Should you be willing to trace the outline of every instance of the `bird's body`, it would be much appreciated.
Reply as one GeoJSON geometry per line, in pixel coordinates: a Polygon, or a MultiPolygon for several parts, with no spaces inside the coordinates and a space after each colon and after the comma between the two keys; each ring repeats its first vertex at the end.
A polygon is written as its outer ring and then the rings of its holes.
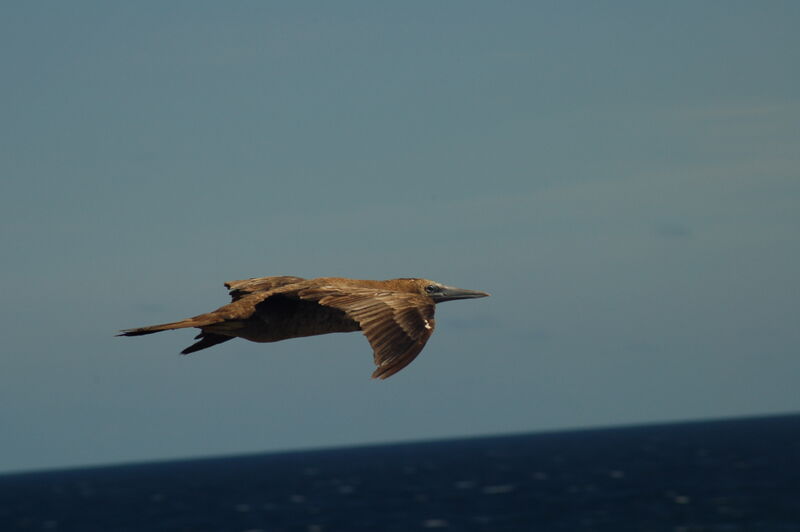
{"type": "Polygon", "coordinates": [[[293,338],[340,332],[363,331],[373,348],[377,367],[372,377],[387,378],[409,364],[421,351],[434,329],[434,306],[439,302],[457,299],[485,297],[486,293],[449,287],[425,279],[407,278],[378,281],[328,277],[307,280],[299,277],[277,276],[225,282],[233,301],[215,311],[176,322],[125,330],[120,334],[126,336],[144,335],[166,330],[195,327],[203,331],[195,338],[199,341],[181,352],[187,354],[239,337],[256,342],[272,342],[293,338]]]}

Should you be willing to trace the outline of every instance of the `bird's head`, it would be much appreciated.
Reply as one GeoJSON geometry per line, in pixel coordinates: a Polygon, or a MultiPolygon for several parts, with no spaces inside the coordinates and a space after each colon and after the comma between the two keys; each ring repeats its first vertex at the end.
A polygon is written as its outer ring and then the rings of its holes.
{"type": "Polygon", "coordinates": [[[454,300],[486,297],[491,295],[485,292],[465,289],[444,285],[428,279],[405,279],[410,285],[411,291],[424,295],[432,299],[436,303],[454,300]]]}

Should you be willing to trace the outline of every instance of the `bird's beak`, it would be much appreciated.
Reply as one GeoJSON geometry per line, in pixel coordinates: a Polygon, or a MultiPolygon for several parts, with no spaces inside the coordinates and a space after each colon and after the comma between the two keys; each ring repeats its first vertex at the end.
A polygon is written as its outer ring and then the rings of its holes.
{"type": "Polygon", "coordinates": [[[436,303],[454,300],[487,297],[491,294],[485,292],[465,289],[447,286],[442,286],[442,289],[439,293],[431,295],[436,303]]]}

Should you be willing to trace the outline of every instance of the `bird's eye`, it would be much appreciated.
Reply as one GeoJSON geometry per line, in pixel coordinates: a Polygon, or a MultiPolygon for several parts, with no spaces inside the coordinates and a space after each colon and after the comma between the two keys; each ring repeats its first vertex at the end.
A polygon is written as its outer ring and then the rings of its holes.
{"type": "Polygon", "coordinates": [[[430,294],[430,293],[434,293],[438,291],[440,289],[435,285],[429,285],[425,287],[425,291],[430,294]]]}

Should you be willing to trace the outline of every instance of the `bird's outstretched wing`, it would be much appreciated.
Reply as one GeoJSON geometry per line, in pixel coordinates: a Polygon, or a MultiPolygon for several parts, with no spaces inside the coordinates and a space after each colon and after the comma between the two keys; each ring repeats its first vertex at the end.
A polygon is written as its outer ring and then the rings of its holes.
{"type": "Polygon", "coordinates": [[[420,294],[351,287],[344,288],[329,286],[314,286],[298,290],[297,297],[341,310],[358,323],[374,351],[374,360],[377,368],[371,377],[384,379],[399,371],[412,362],[421,351],[434,330],[434,303],[428,298],[420,294]]]}
{"type": "Polygon", "coordinates": [[[248,295],[253,293],[273,290],[276,288],[301,282],[306,279],[292,276],[273,276],[231,281],[225,283],[226,288],[228,288],[232,301],[236,301],[248,295]]]}

